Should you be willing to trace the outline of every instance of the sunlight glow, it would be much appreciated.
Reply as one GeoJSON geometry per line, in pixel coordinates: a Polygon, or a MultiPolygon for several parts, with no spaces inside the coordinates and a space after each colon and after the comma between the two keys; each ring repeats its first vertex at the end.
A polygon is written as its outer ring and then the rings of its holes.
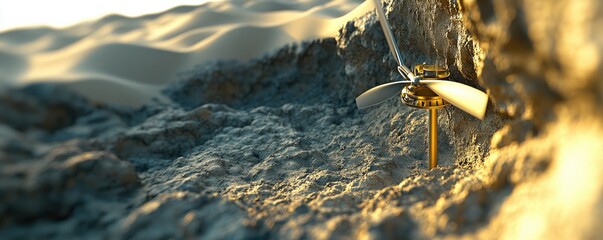
{"type": "Polygon", "coordinates": [[[199,5],[209,0],[129,0],[125,1],[121,0],[88,0],[84,1],[72,0],[55,0],[51,1],[39,0],[21,0],[19,1],[0,1],[0,31],[14,28],[45,25],[56,27],[66,27],[84,21],[94,20],[109,14],[116,13],[128,16],[136,16],[163,11],[176,6],[185,5],[199,5]]]}

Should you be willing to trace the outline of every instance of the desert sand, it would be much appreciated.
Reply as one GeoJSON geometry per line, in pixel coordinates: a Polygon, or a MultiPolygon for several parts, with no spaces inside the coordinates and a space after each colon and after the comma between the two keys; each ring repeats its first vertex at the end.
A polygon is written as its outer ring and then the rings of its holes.
{"type": "Polygon", "coordinates": [[[601,30],[603,6],[600,1],[542,0],[519,2],[408,0],[384,1],[385,11],[406,63],[438,62],[450,68],[452,80],[487,91],[490,100],[484,120],[479,120],[451,105],[438,111],[440,167],[427,170],[427,111],[406,107],[396,97],[374,107],[358,110],[353,99],[375,85],[401,80],[374,12],[357,1],[254,1],[211,2],[200,6],[185,6],[138,18],[114,16],[64,29],[26,29],[0,33],[0,72],[4,86],[0,91],[0,239],[598,239],[603,233],[603,168],[600,151],[603,147],[603,74],[603,37],[601,30]]]}
{"type": "Polygon", "coordinates": [[[105,103],[115,103],[138,107],[154,98],[168,100],[159,93],[166,85],[179,79],[178,73],[190,69],[196,65],[218,60],[246,60],[268,54],[285,45],[321,38],[334,37],[345,23],[372,10],[372,1],[346,0],[331,1],[305,1],[299,2],[277,1],[230,1],[208,2],[199,7],[191,6],[177,7],[160,13],[131,18],[117,15],[107,16],[95,22],[76,25],[65,29],[44,28],[16,30],[0,33],[0,62],[3,66],[0,70],[0,82],[16,85],[25,85],[38,82],[57,82],[94,101],[105,103]]]}

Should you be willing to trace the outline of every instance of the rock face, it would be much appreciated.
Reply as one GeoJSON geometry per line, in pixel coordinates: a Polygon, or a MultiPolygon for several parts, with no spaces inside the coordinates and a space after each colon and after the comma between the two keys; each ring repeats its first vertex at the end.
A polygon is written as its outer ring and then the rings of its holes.
{"type": "Polygon", "coordinates": [[[184,79],[164,91],[175,103],[169,104],[154,103],[137,110],[91,103],[54,85],[37,85],[0,93],[0,239],[46,238],[139,239],[191,238],[212,239],[273,238],[277,239],[332,238],[418,239],[439,237],[458,238],[597,238],[603,221],[603,170],[597,149],[603,148],[601,102],[603,91],[600,73],[603,39],[600,32],[602,4],[596,1],[426,1],[410,0],[385,3],[387,13],[407,64],[424,62],[445,64],[451,71],[453,79],[488,91],[491,103],[483,122],[451,106],[440,113],[440,168],[426,171],[427,112],[402,106],[396,99],[363,111],[354,107],[354,97],[377,84],[399,79],[374,13],[352,22],[341,29],[339,37],[285,47],[277,53],[247,62],[217,62],[201,66],[184,75],[184,79]]]}
{"type": "Polygon", "coordinates": [[[598,73],[602,67],[603,35],[598,30],[601,26],[603,3],[596,1],[558,1],[554,2],[542,1],[465,1],[463,14],[466,25],[483,50],[483,63],[477,71],[485,86],[489,89],[495,106],[500,113],[510,116],[513,120],[493,136],[491,156],[487,161],[489,181],[496,188],[506,188],[513,191],[501,205],[498,213],[482,234],[489,232],[497,232],[509,238],[523,237],[534,238],[595,238],[603,233],[599,227],[603,218],[603,183],[599,180],[603,170],[597,151],[603,144],[599,137],[602,133],[601,102],[603,77],[598,73]],[[580,221],[566,222],[561,219],[581,219],[580,221]]]}

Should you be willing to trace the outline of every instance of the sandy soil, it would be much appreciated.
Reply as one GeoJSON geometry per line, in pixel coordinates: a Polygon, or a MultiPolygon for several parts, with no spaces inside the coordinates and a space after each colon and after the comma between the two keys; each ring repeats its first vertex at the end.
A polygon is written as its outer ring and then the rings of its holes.
{"type": "MultiPolygon", "coordinates": [[[[603,233],[603,167],[598,149],[603,148],[603,125],[601,76],[603,37],[599,30],[603,5],[597,1],[545,1],[514,2],[410,0],[385,2],[386,12],[408,63],[438,62],[449,66],[452,80],[485,90],[491,99],[483,122],[451,106],[439,111],[440,168],[428,171],[426,147],[427,112],[403,106],[397,98],[365,110],[356,109],[353,98],[375,85],[400,79],[375,15],[371,12],[347,22],[330,37],[285,46],[258,57],[205,62],[198,58],[175,79],[134,80],[142,71],[127,72],[128,82],[156,88],[165,100],[153,100],[139,107],[114,103],[124,99],[101,101],[61,84],[43,82],[4,89],[0,94],[0,233],[2,239],[78,238],[95,239],[354,239],[499,239],[595,239],[603,233]],[[586,60],[579,63],[567,59],[570,55],[586,60]]],[[[243,9],[266,15],[285,9],[296,9],[293,14],[311,13],[333,20],[355,9],[351,6],[340,11],[319,9],[339,2],[322,1],[290,3],[238,2],[179,8],[160,14],[132,20],[114,16],[100,21],[127,24],[136,32],[141,22],[202,16],[194,12],[243,9]]],[[[78,74],[89,76],[102,72],[94,60],[102,59],[104,52],[115,54],[118,50],[156,52],[168,59],[172,53],[147,46],[108,42],[76,61],[84,72],[61,75],[61,81],[71,80],[69,86],[87,82],[78,80],[78,74]]],[[[18,79],[30,73],[28,57],[42,54],[33,48],[31,54],[10,52],[1,47],[2,75],[18,79]]],[[[0,34],[0,43],[8,45],[12,36],[58,36],[57,32],[84,32],[96,23],[59,30],[23,30],[0,34]]],[[[164,42],[178,41],[159,31],[147,32],[165,37],[164,42]]],[[[76,37],[72,45],[88,41],[85,37],[76,37]]],[[[111,90],[108,80],[97,80],[111,90]]],[[[192,28],[173,36],[196,32],[192,28]]],[[[176,20],[165,25],[184,26],[176,20]]],[[[211,17],[220,23],[228,18],[211,17]]]]}

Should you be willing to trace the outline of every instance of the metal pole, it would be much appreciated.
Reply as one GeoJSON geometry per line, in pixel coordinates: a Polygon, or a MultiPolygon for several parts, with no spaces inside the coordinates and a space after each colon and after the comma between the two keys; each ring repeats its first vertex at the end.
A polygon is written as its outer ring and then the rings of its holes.
{"type": "Polygon", "coordinates": [[[437,167],[438,163],[437,154],[437,120],[437,109],[429,109],[430,114],[429,115],[429,168],[430,170],[437,167]]]}

